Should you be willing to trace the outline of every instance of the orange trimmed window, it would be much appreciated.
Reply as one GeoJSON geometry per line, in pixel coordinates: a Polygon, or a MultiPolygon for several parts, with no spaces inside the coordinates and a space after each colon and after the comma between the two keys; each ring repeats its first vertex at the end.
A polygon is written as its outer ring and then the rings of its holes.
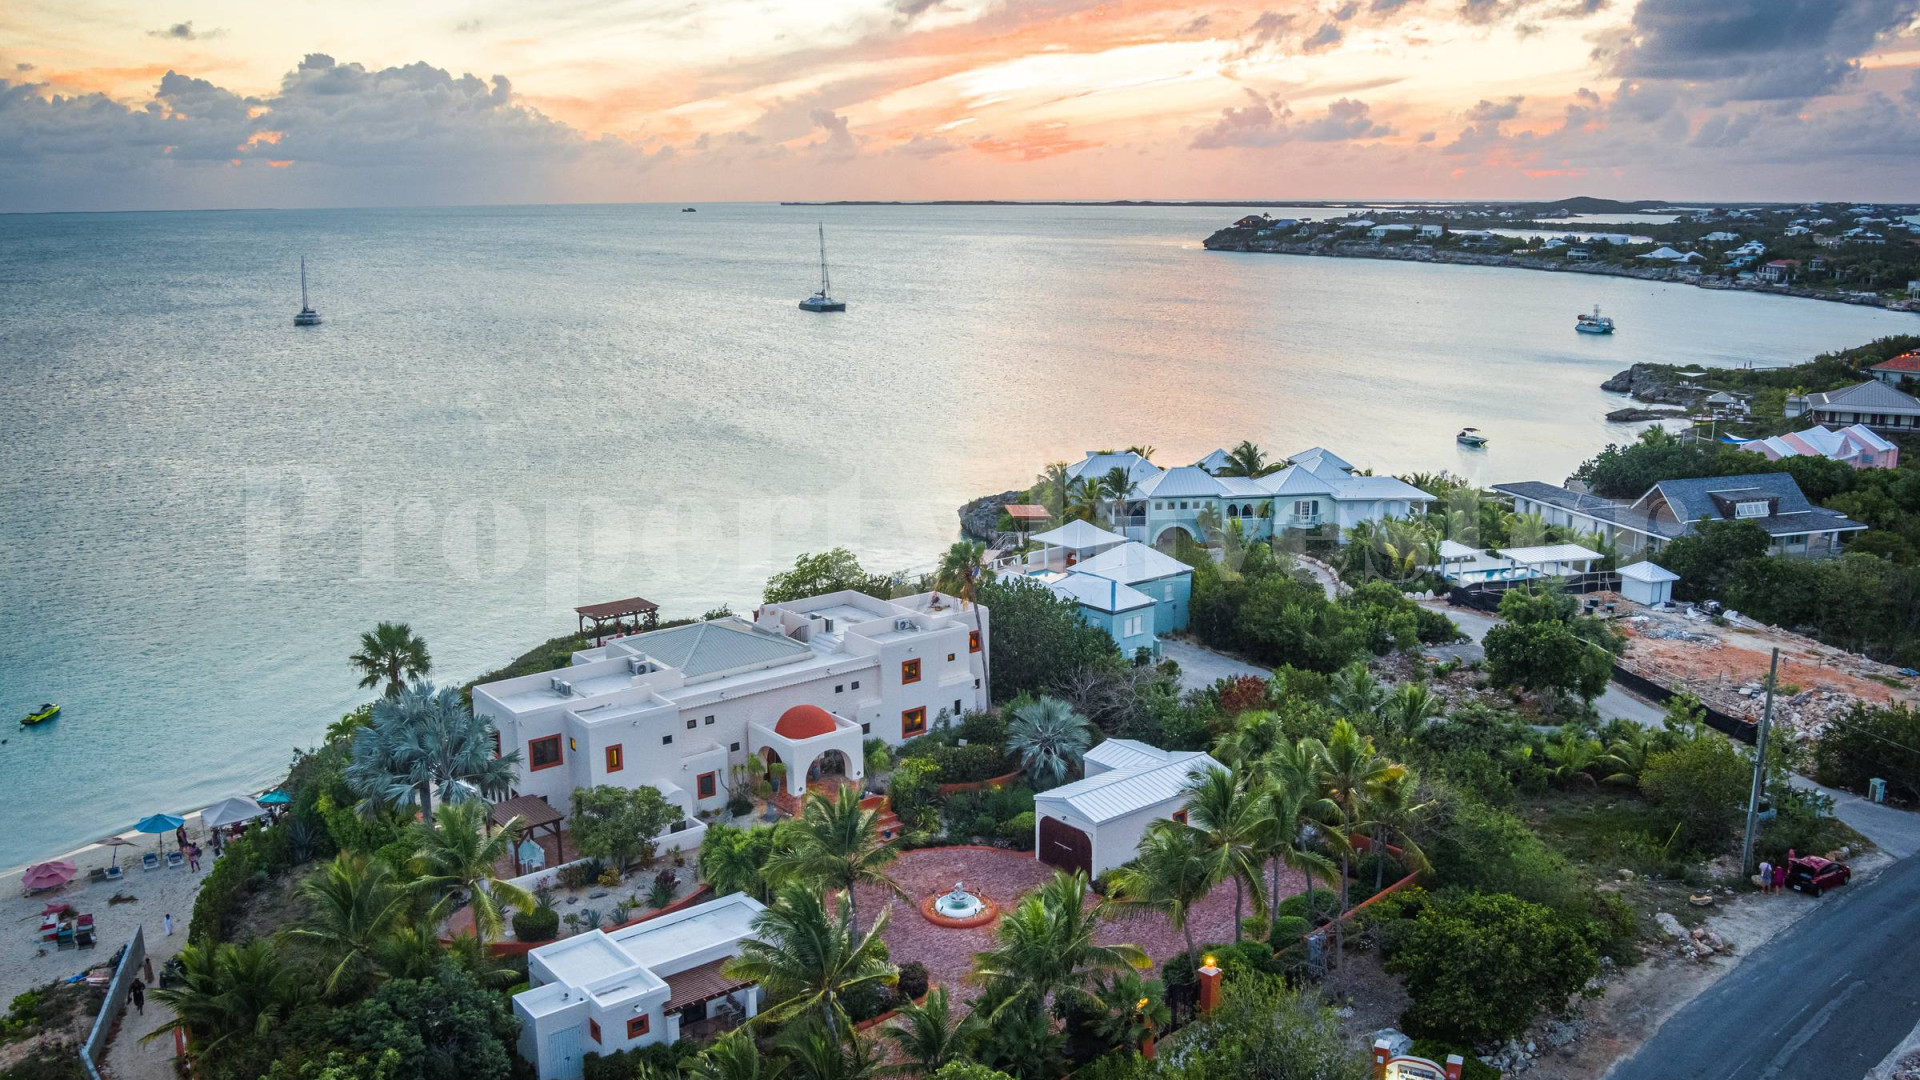
{"type": "Polygon", "coordinates": [[[916,658],[903,661],[901,667],[901,683],[908,684],[919,682],[921,675],[921,661],[916,658]]]}
{"type": "Polygon", "coordinates": [[[496,728],[489,732],[491,738],[494,758],[499,758],[502,753],[502,745],[500,733],[496,728]]]}
{"type": "Polygon", "coordinates": [[[560,735],[556,735],[530,740],[528,759],[530,771],[536,771],[561,765],[563,761],[560,735]]]}
{"type": "Polygon", "coordinates": [[[1188,815],[1185,809],[1173,812],[1171,817],[1174,822],[1185,825],[1188,820],[1188,815]]]}
{"type": "Polygon", "coordinates": [[[708,772],[697,775],[696,783],[697,798],[704,799],[715,797],[717,791],[717,774],[713,772],[708,772]]]}
{"type": "Polygon", "coordinates": [[[589,1017],[589,1034],[593,1041],[597,1044],[602,1042],[600,1027],[597,1022],[589,1017]]]}
{"type": "Polygon", "coordinates": [[[622,744],[615,744],[607,747],[605,751],[606,763],[606,771],[610,773],[622,771],[624,766],[622,744]]]}
{"type": "Polygon", "coordinates": [[[629,1039],[634,1039],[648,1034],[650,1027],[650,1015],[644,1014],[630,1018],[627,1024],[627,1034],[629,1039]]]}
{"type": "Polygon", "coordinates": [[[980,632],[977,630],[969,631],[969,652],[973,653],[977,653],[981,651],[981,643],[980,632]]]}
{"type": "Polygon", "coordinates": [[[927,715],[925,707],[918,707],[903,711],[901,729],[903,738],[913,737],[925,733],[927,726],[927,715]]]}

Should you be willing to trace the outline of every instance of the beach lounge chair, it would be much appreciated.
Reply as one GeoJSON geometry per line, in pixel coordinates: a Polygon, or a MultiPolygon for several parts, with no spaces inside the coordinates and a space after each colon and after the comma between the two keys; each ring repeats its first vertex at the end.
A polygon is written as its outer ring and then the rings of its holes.
{"type": "Polygon", "coordinates": [[[94,929],[90,926],[76,927],[74,941],[75,946],[79,948],[93,948],[96,943],[96,937],[94,929]]]}
{"type": "Polygon", "coordinates": [[[185,863],[182,854],[177,851],[170,851],[166,853],[166,864],[168,868],[179,868],[185,863]]]}
{"type": "Polygon", "coordinates": [[[75,931],[72,926],[62,926],[57,930],[56,946],[62,948],[74,945],[75,931]]]}
{"type": "Polygon", "coordinates": [[[106,868],[96,868],[90,870],[88,876],[90,882],[98,883],[108,880],[106,868]]]}
{"type": "Polygon", "coordinates": [[[149,852],[142,855],[142,865],[144,871],[150,871],[159,869],[161,864],[159,856],[155,853],[149,852]]]}
{"type": "Polygon", "coordinates": [[[124,874],[123,868],[119,867],[116,863],[108,867],[105,872],[105,879],[110,881],[123,879],[124,874]]]}

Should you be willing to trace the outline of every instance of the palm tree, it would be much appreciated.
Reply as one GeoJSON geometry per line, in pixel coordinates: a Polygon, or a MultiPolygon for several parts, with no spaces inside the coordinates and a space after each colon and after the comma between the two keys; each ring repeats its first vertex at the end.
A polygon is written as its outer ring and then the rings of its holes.
{"type": "Polygon", "coordinates": [[[455,687],[435,688],[431,683],[418,682],[397,697],[384,699],[375,704],[370,725],[355,733],[344,780],[360,798],[362,811],[370,814],[386,808],[417,806],[422,820],[434,821],[433,802],[436,789],[447,802],[504,798],[515,779],[520,758],[518,748],[495,757],[497,735],[490,720],[474,716],[455,687]]]}
{"type": "Polygon", "coordinates": [[[1046,695],[1013,709],[1013,721],[1008,725],[1005,745],[1008,753],[1018,759],[1036,789],[1058,786],[1069,773],[1080,766],[1092,741],[1092,726],[1068,702],[1046,695]]]}
{"type": "Polygon", "coordinates": [[[399,698],[409,681],[418,679],[430,672],[431,662],[425,640],[414,634],[407,623],[380,622],[374,630],[361,634],[360,651],[349,657],[350,664],[363,674],[358,686],[370,689],[385,681],[387,698],[399,698]]]}
{"type": "Polygon", "coordinates": [[[765,872],[778,881],[797,881],[841,890],[849,911],[855,911],[855,887],[864,884],[880,886],[905,899],[907,894],[885,870],[899,855],[895,841],[882,839],[877,811],[862,808],[858,791],[847,786],[824,796],[809,793],[801,816],[787,829],[792,839],[792,849],[774,855],[765,865],[765,872]]]}
{"type": "Polygon", "coordinates": [[[1380,709],[1379,714],[1387,729],[1401,739],[1411,739],[1424,727],[1429,719],[1443,715],[1445,711],[1445,702],[1422,685],[1410,683],[1400,687],[1390,695],[1380,709]]]}
{"type": "Polygon", "coordinates": [[[1109,521],[1117,527],[1121,525],[1125,505],[1133,489],[1133,481],[1129,469],[1122,466],[1115,466],[1102,475],[1102,482],[1112,502],[1109,512],[1109,521]]]}
{"type": "Polygon", "coordinates": [[[902,1062],[890,1071],[904,1076],[930,1076],[952,1061],[965,1059],[971,1016],[958,1015],[952,1007],[945,987],[935,987],[929,991],[921,1004],[906,1002],[897,1009],[897,1023],[885,1029],[884,1034],[897,1045],[902,1062]]]}
{"type": "Polygon", "coordinates": [[[1243,940],[1241,922],[1245,892],[1252,891],[1254,917],[1266,919],[1269,904],[1262,879],[1261,838],[1271,832],[1265,800],[1241,778],[1223,768],[1194,769],[1185,785],[1187,828],[1192,838],[1202,844],[1219,863],[1221,875],[1233,881],[1235,890],[1235,944],[1243,940]]]}
{"type": "Polygon", "coordinates": [[[490,836],[485,829],[485,806],[476,802],[441,805],[436,812],[437,829],[417,822],[413,827],[418,867],[423,876],[419,886],[444,895],[464,893],[474,918],[477,933],[482,942],[499,937],[504,928],[504,908],[530,912],[535,902],[530,892],[496,876],[497,865],[513,851],[524,821],[517,816],[490,836]]]}
{"type": "Polygon", "coordinates": [[[1357,661],[1336,672],[1329,680],[1330,702],[1336,711],[1348,718],[1373,718],[1388,699],[1388,690],[1373,675],[1364,662],[1357,661]]]}
{"type": "Polygon", "coordinates": [[[1190,960],[1197,971],[1200,957],[1190,928],[1190,912],[1229,872],[1224,860],[1206,850],[1186,825],[1163,818],[1152,823],[1139,846],[1135,860],[1113,871],[1110,889],[1120,904],[1160,913],[1186,940],[1190,960]]]}
{"type": "Polygon", "coordinates": [[[1370,738],[1361,735],[1349,720],[1337,721],[1325,746],[1320,772],[1320,784],[1323,792],[1338,811],[1340,828],[1327,839],[1340,859],[1339,908],[1344,913],[1348,899],[1348,874],[1351,857],[1350,836],[1365,826],[1367,800],[1379,787],[1405,774],[1404,767],[1377,754],[1370,738]]]}
{"type": "Polygon", "coordinates": [[[1264,758],[1285,741],[1285,732],[1277,716],[1269,710],[1251,710],[1240,714],[1233,729],[1220,737],[1214,746],[1214,756],[1257,782],[1264,776],[1264,758]]]}
{"type": "Polygon", "coordinates": [[[1249,440],[1244,440],[1226,453],[1227,462],[1220,472],[1221,476],[1258,477],[1271,471],[1264,451],[1249,440]]]}
{"type": "Polygon", "coordinates": [[[1637,787],[1648,760],[1659,749],[1655,734],[1643,728],[1637,728],[1609,744],[1605,754],[1595,761],[1603,771],[1612,770],[1601,778],[1602,783],[1637,787]]]}
{"type": "Polygon", "coordinates": [[[1025,896],[995,925],[992,949],[975,954],[972,977],[999,998],[1002,1008],[1019,999],[1038,1011],[1050,997],[1057,1002],[1064,996],[1086,997],[1085,981],[1091,976],[1130,967],[1145,971],[1152,961],[1140,947],[1129,944],[1103,946],[1095,943],[1098,928],[1116,911],[1113,902],[1105,898],[1087,904],[1090,887],[1085,874],[1061,872],[1025,896]]]}
{"type": "Polygon", "coordinates": [[[1604,760],[1604,748],[1599,741],[1588,736],[1574,724],[1562,727],[1558,739],[1545,743],[1543,750],[1549,764],[1548,775],[1551,780],[1570,784],[1577,781],[1590,785],[1594,783],[1593,770],[1607,764],[1604,760]]]}
{"type": "Polygon", "coordinates": [[[740,942],[741,952],[722,968],[729,978],[759,984],[777,1005],[759,1014],[778,1022],[815,1009],[829,1032],[837,1037],[846,1015],[841,998],[857,988],[895,982],[898,978],[881,937],[889,921],[891,912],[883,909],[863,935],[856,927],[850,889],[841,893],[831,913],[820,889],[796,882],[783,887],[776,902],[754,918],[753,937],[740,942]]]}
{"type": "Polygon", "coordinates": [[[1149,445],[1136,445],[1127,446],[1127,452],[1138,454],[1141,458],[1149,460],[1157,453],[1156,448],[1149,445]]]}
{"type": "Polygon", "coordinates": [[[680,1066],[685,1080],[776,1080],[784,1072],[785,1062],[778,1058],[762,1056],[755,1040],[747,1029],[737,1028],[722,1035],[696,1056],[680,1066]]]}
{"type": "Polygon", "coordinates": [[[851,1031],[844,1043],[835,1031],[822,1029],[817,1023],[802,1023],[790,1026],[775,1040],[775,1044],[785,1051],[796,1080],[867,1080],[880,1074],[883,1062],[873,1049],[873,1040],[862,1037],[858,1031],[851,1031]]]}
{"type": "Polygon", "coordinates": [[[719,897],[741,891],[764,903],[771,900],[772,884],[761,870],[769,855],[770,846],[760,842],[762,833],[722,823],[711,824],[699,851],[698,860],[700,875],[719,897]]]}
{"type": "Polygon", "coordinates": [[[1156,980],[1144,979],[1132,972],[1116,974],[1096,985],[1094,996],[1103,1006],[1103,1012],[1094,1025],[1096,1033],[1106,1045],[1123,1048],[1137,1047],[1152,1031],[1165,1029],[1172,1019],[1165,1002],[1163,984],[1156,980]]]}
{"type": "Polygon", "coordinates": [[[359,854],[342,852],[301,886],[310,910],[302,923],[288,931],[291,937],[313,943],[330,965],[323,990],[331,996],[354,991],[373,973],[375,950],[407,914],[413,897],[396,883],[388,863],[359,854]]]}
{"type": "Polygon", "coordinates": [[[1306,881],[1310,920],[1316,873],[1331,881],[1337,870],[1332,859],[1305,846],[1308,829],[1323,831],[1322,822],[1334,812],[1330,801],[1316,795],[1312,774],[1276,773],[1264,791],[1267,807],[1268,832],[1260,846],[1262,855],[1270,863],[1269,897],[1279,896],[1279,872],[1282,865],[1303,873],[1306,881]]]}
{"type": "Polygon", "coordinates": [[[975,601],[976,589],[984,573],[985,546],[981,543],[962,540],[951,546],[945,554],[936,573],[935,589],[960,597],[963,609],[972,608],[974,616],[973,638],[981,644],[982,680],[990,700],[991,688],[989,653],[986,647],[982,617],[979,606],[975,601]]]}
{"type": "Polygon", "coordinates": [[[1063,515],[1067,519],[1080,519],[1096,524],[1101,520],[1103,507],[1111,495],[1102,477],[1083,477],[1073,484],[1068,494],[1068,501],[1063,515]]]}
{"type": "Polygon", "coordinates": [[[154,998],[174,1011],[173,1019],[141,1038],[142,1043],[174,1030],[185,1030],[192,1054],[205,1055],[232,1040],[260,1039],[291,1013],[304,997],[294,968],[282,961],[269,938],[256,938],[243,944],[188,944],[179,954],[184,972],[180,984],[152,989],[154,998]]]}
{"type": "Polygon", "coordinates": [[[1054,462],[1046,465],[1042,473],[1038,475],[1029,495],[1034,501],[1043,505],[1058,519],[1064,520],[1067,501],[1073,482],[1069,475],[1069,464],[1065,462],[1054,462]]]}
{"type": "Polygon", "coordinates": [[[1383,856],[1375,859],[1376,871],[1375,892],[1384,885],[1384,845],[1393,841],[1401,850],[1400,862],[1407,870],[1423,873],[1430,869],[1430,863],[1414,837],[1417,825],[1432,803],[1417,803],[1417,780],[1411,773],[1403,772],[1378,785],[1368,798],[1367,816],[1372,826],[1373,854],[1383,856]]]}

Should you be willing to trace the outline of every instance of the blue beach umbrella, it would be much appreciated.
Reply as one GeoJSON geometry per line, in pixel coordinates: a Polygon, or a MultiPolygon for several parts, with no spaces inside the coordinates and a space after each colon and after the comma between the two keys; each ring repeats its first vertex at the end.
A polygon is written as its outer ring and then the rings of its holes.
{"type": "Polygon", "coordinates": [[[270,805],[282,805],[290,803],[290,796],[284,792],[276,789],[259,796],[255,801],[263,806],[270,805]]]}
{"type": "Polygon", "coordinates": [[[137,831],[144,833],[163,835],[179,828],[184,825],[184,818],[167,814],[155,814],[140,820],[135,827],[137,831]]]}

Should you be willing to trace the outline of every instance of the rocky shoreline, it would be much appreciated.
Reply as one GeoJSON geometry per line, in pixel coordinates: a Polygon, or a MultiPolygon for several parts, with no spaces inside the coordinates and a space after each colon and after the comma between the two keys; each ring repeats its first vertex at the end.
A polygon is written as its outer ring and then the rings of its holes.
{"type": "Polygon", "coordinates": [[[1244,230],[1223,229],[1203,241],[1206,250],[1365,259],[1525,269],[1551,272],[1621,277],[1693,286],[1700,288],[1793,297],[1902,311],[1916,311],[1915,301],[1885,299],[1878,296],[1833,293],[1800,286],[1742,285],[1719,279],[1710,281],[1683,275],[1674,267],[1628,267],[1599,262],[1571,263],[1563,260],[1435,248],[1416,244],[1384,244],[1350,241],[1324,241],[1286,242],[1274,240],[1223,240],[1223,234],[1244,230]]]}
{"type": "Polygon", "coordinates": [[[991,544],[998,532],[997,527],[1002,505],[1018,502],[1025,497],[1025,492],[1016,490],[980,497],[965,504],[958,510],[963,538],[991,544]]]}
{"type": "MultiPolygon", "coordinates": [[[[1626,394],[1635,400],[1647,404],[1677,406],[1679,411],[1671,413],[1657,413],[1653,410],[1619,410],[1623,412],[1643,412],[1651,414],[1631,419],[1656,419],[1684,415],[1712,391],[1689,385],[1669,366],[1640,363],[1618,373],[1599,385],[1603,391],[1626,394]]],[[[1616,419],[1616,414],[1609,414],[1609,420],[1616,419]]]]}

